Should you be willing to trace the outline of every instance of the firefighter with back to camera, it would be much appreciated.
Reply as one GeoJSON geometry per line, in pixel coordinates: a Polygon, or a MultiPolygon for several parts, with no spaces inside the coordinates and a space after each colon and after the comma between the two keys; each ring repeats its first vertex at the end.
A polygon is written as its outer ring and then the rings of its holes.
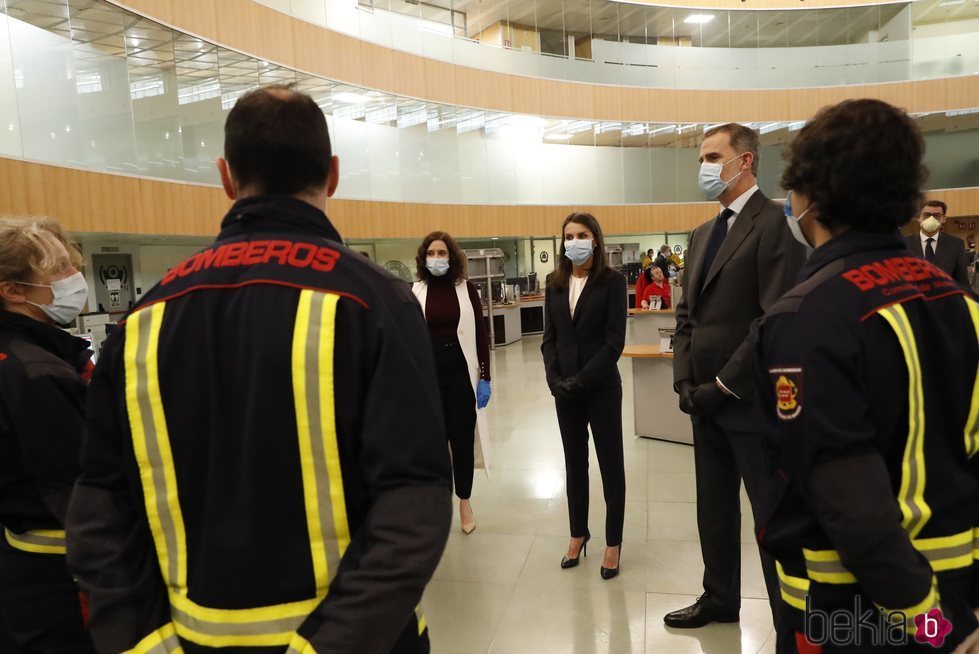
{"type": "Polygon", "coordinates": [[[275,85],[246,93],[229,113],[225,127],[225,157],[217,162],[226,193],[235,200],[213,245],[174,267],[141,301],[107,341],[90,389],[88,430],[82,449],[82,469],[68,512],[68,563],[91,600],[90,630],[100,652],[245,652],[414,654],[429,651],[427,628],[417,605],[441,555],[451,520],[450,471],[431,349],[420,309],[407,286],[345,246],[323,210],[340,177],[323,114],[311,97],[275,85]]]}

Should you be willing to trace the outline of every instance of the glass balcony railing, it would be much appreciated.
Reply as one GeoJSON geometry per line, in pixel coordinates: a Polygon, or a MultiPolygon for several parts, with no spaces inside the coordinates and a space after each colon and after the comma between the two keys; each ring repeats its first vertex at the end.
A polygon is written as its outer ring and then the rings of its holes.
{"type": "MultiPolygon", "coordinates": [[[[340,198],[427,203],[516,204],[618,204],[702,201],[696,182],[699,145],[707,125],[627,123],[513,115],[436,104],[358,88],[283,68],[176,31],[99,0],[68,0],[28,4],[8,0],[0,17],[0,155],[66,166],[205,184],[218,184],[214,161],[222,152],[225,115],[242,93],[261,84],[289,82],[315,99],[327,115],[341,167],[340,198]]],[[[931,188],[978,186],[974,152],[979,151],[979,108],[916,117],[927,139],[931,188]]],[[[762,135],[760,184],[775,196],[783,149],[803,123],[773,122],[754,125],[762,135]]]]}
{"type": "Polygon", "coordinates": [[[707,89],[789,88],[905,81],[979,73],[979,4],[968,0],[923,0],[847,8],[772,10],[704,10],[650,6],[607,0],[296,0],[254,0],[284,13],[379,45],[459,65],[498,72],[571,81],[657,88],[707,89]]]}

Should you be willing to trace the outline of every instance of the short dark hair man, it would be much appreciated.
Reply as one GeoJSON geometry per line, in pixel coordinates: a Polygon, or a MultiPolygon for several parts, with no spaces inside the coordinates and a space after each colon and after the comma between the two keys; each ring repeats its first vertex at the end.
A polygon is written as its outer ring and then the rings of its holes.
{"type": "Polygon", "coordinates": [[[406,286],[345,246],[323,211],[340,178],[323,113],[310,97],[279,85],[242,95],[226,119],[225,156],[217,161],[226,193],[235,201],[213,246],[175,266],[146,296],[106,342],[90,391],[88,431],[67,524],[69,565],[91,599],[90,631],[100,651],[195,652],[255,648],[270,652],[428,652],[428,633],[416,607],[441,555],[451,520],[450,471],[431,347],[421,310],[406,286]]]}
{"type": "Polygon", "coordinates": [[[905,237],[908,248],[916,255],[931,262],[943,270],[961,284],[969,287],[965,245],[963,239],[941,232],[947,218],[947,204],[939,200],[928,200],[923,205],[916,219],[919,226],[919,232],[905,237]]]}
{"type": "MultiPolygon", "coordinates": [[[[719,201],[720,215],[697,228],[691,235],[681,298],[676,307],[677,326],[674,342],[674,378],[681,409],[692,416],[695,450],[698,529],[705,568],[704,593],[695,604],[666,615],[665,624],[677,628],[694,628],[713,622],[738,621],[741,597],[740,490],[742,478],[754,511],[761,501],[762,453],[755,402],[753,368],[753,341],[748,338],[750,326],[791,287],[805,257],[805,249],[794,241],[779,208],[759,190],[756,182],[759,143],[756,131],[733,122],[707,131],[700,152],[701,169],[699,183],[707,198],[719,201]]],[[[774,614],[779,591],[774,560],[763,555],[762,565],[774,614]]]]}

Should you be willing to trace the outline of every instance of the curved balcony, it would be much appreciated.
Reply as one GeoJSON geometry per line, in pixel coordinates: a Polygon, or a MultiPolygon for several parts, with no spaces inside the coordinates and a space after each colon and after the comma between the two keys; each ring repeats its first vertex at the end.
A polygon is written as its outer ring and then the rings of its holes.
{"type": "MultiPolygon", "coordinates": [[[[380,46],[442,62],[493,72],[558,80],[663,89],[753,89],[796,88],[927,80],[979,73],[979,5],[967,0],[922,0],[854,6],[795,9],[699,9],[592,0],[360,0],[252,0],[236,3],[236,11],[251,13],[269,7],[300,20],[380,46]]],[[[120,3],[159,19],[171,11],[150,0],[128,0],[120,3]]],[[[187,28],[183,21],[170,24],[187,28]]]]}

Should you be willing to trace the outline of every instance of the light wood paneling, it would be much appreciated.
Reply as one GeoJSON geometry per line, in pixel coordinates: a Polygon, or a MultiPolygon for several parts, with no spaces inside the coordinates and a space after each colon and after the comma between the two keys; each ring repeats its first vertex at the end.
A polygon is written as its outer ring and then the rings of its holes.
{"type": "MultiPolygon", "coordinates": [[[[512,113],[595,120],[646,122],[759,122],[809,119],[819,108],[849,98],[869,97],[886,99],[912,112],[923,112],[975,108],[979,93],[979,75],[923,81],[795,89],[733,90],[698,90],[619,87],[516,76],[470,68],[396,51],[301,21],[249,0],[108,0],[113,3],[179,29],[248,54],[334,80],[441,103],[512,113]]],[[[747,0],[737,3],[719,0],[709,4],[745,8],[800,6],[789,0],[747,0]]],[[[807,0],[805,7],[875,4],[866,0],[807,0]]],[[[677,6],[700,6],[702,1],[673,0],[677,6]]]]}
{"type": "Polygon", "coordinates": [[[769,9],[806,9],[836,7],[856,7],[861,6],[895,4],[897,0],[627,0],[633,4],[642,4],[660,7],[685,7],[701,9],[736,10],[769,9]]]}
{"type": "MultiPolygon", "coordinates": [[[[56,218],[72,231],[168,235],[206,236],[215,234],[230,203],[220,188],[86,171],[0,157],[0,215],[41,215],[56,218]]],[[[472,205],[406,203],[332,199],[327,210],[344,238],[420,238],[434,229],[442,229],[460,237],[525,236],[557,235],[564,217],[573,210],[594,213],[607,234],[619,234],[688,231],[712,217],[717,208],[713,202],[606,206],[472,205]]],[[[933,191],[927,197],[947,201],[950,216],[979,216],[979,188],[933,191]]]]}

